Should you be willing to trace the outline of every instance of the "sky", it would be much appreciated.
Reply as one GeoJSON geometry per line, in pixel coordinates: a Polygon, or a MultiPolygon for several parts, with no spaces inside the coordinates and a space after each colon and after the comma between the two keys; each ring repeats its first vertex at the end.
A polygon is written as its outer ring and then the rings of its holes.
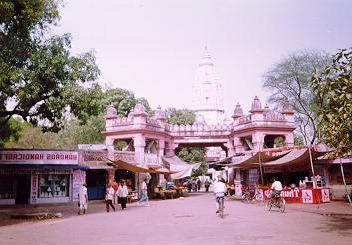
{"type": "Polygon", "coordinates": [[[72,33],[72,53],[77,54],[88,51],[94,50],[101,75],[98,80],[102,84],[132,90],[137,97],[145,97],[153,109],[159,105],[163,108],[173,107],[180,108],[190,108],[192,92],[192,85],[204,46],[206,45],[214,61],[218,75],[224,89],[223,95],[225,111],[228,116],[232,115],[237,101],[241,104],[245,111],[249,110],[254,97],[258,96],[264,106],[271,92],[262,88],[263,74],[290,53],[306,49],[324,50],[332,54],[341,48],[352,47],[352,0],[347,0],[147,0],[65,0],[60,22],[53,32],[57,34],[72,33]]]}

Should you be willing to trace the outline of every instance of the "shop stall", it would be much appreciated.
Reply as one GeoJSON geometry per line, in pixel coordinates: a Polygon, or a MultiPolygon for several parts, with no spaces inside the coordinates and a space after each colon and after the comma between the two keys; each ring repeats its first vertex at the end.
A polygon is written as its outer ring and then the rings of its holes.
{"type": "Polygon", "coordinates": [[[85,182],[85,172],[82,167],[78,163],[78,152],[74,151],[38,150],[0,150],[0,204],[33,204],[70,202],[77,198],[80,186],[85,182]]]}

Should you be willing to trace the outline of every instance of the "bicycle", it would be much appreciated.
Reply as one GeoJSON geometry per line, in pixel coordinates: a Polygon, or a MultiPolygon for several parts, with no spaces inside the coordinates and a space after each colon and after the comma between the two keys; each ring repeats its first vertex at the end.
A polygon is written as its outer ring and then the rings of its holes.
{"type": "Polygon", "coordinates": [[[252,203],[256,201],[256,193],[253,194],[248,191],[247,191],[242,195],[241,200],[243,202],[252,203]]]}
{"type": "Polygon", "coordinates": [[[224,196],[220,197],[216,197],[217,200],[219,204],[219,211],[218,209],[219,213],[218,211],[220,217],[223,218],[224,216],[224,196]]]}
{"type": "Polygon", "coordinates": [[[276,195],[272,198],[271,196],[269,199],[267,203],[266,208],[269,210],[267,211],[271,211],[272,207],[274,206],[278,208],[282,213],[285,212],[285,207],[286,203],[285,199],[277,195],[276,195]]]}

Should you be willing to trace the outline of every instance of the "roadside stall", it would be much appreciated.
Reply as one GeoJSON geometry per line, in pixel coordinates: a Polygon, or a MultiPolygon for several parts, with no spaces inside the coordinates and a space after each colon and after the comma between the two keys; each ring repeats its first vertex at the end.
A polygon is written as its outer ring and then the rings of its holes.
{"type": "Polygon", "coordinates": [[[265,150],[249,154],[234,158],[231,164],[225,166],[235,168],[236,173],[235,188],[236,196],[239,196],[243,185],[252,186],[256,185],[256,200],[263,201],[270,197],[271,191],[269,187],[273,178],[280,180],[284,188],[280,195],[288,202],[305,203],[310,203],[314,204],[330,202],[331,196],[331,192],[326,183],[327,173],[322,167],[314,166],[313,161],[327,153],[326,150],[319,151],[319,149],[312,147],[294,147],[290,148],[286,148],[265,150]],[[245,179],[242,173],[248,173],[245,179]],[[259,183],[264,183],[267,185],[258,186],[259,183]],[[314,175],[314,177],[307,177],[314,175]]]}

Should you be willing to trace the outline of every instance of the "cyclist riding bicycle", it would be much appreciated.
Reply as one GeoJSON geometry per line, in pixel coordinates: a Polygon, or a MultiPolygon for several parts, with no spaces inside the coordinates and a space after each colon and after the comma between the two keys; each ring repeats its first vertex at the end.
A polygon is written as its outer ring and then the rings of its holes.
{"type": "Polygon", "coordinates": [[[216,205],[217,209],[216,213],[219,213],[220,211],[220,204],[221,198],[224,198],[225,194],[227,191],[226,185],[225,184],[225,180],[221,177],[219,177],[217,182],[214,185],[214,192],[216,196],[216,205]]]}
{"type": "Polygon", "coordinates": [[[270,198],[279,197],[280,197],[281,192],[283,188],[282,189],[282,185],[280,181],[279,182],[276,178],[272,179],[275,181],[272,184],[271,188],[273,191],[271,194],[270,198]]]}

